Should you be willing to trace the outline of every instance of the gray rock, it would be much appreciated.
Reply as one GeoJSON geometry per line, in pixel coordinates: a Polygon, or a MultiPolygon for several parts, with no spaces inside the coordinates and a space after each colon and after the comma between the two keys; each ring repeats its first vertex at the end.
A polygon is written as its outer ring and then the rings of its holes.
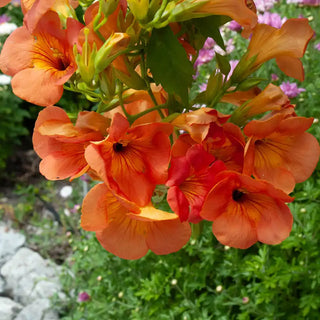
{"type": "Polygon", "coordinates": [[[6,282],[6,289],[10,291],[11,295],[15,300],[25,305],[32,303],[35,299],[42,298],[49,298],[55,294],[59,294],[61,290],[61,286],[59,282],[59,269],[55,264],[47,260],[45,260],[37,253],[27,248],[20,248],[17,252],[1,269],[1,273],[6,282]]]}
{"type": "Polygon", "coordinates": [[[2,224],[0,224],[0,267],[8,261],[15,253],[18,249],[24,245],[25,241],[26,240],[24,235],[12,229],[8,229],[8,227],[2,224]]]}
{"type": "Polygon", "coordinates": [[[13,320],[17,314],[22,308],[22,306],[16,302],[8,298],[4,297],[0,297],[0,319],[3,320],[13,320]]]}
{"type": "Polygon", "coordinates": [[[50,309],[50,301],[47,299],[37,299],[32,303],[30,304],[23,308],[23,309],[18,315],[15,319],[16,320],[59,320],[58,314],[54,311],[50,309]]]}
{"type": "Polygon", "coordinates": [[[5,287],[5,282],[3,278],[0,276],[0,295],[4,295],[6,286],[5,287]]]}

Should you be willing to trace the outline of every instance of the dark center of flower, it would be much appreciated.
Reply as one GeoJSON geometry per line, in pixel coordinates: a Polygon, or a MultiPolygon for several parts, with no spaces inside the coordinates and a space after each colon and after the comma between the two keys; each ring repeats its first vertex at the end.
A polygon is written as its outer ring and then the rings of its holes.
{"type": "Polygon", "coordinates": [[[237,202],[240,201],[244,194],[244,193],[238,190],[234,190],[232,194],[232,196],[233,200],[237,202]]]}
{"type": "Polygon", "coordinates": [[[263,144],[263,140],[257,140],[254,142],[255,146],[258,146],[263,144]]]}
{"type": "Polygon", "coordinates": [[[54,48],[50,48],[52,52],[53,60],[51,61],[55,61],[55,68],[60,71],[63,71],[67,69],[70,64],[70,62],[63,53],[58,50],[59,49],[54,48]]]}
{"type": "Polygon", "coordinates": [[[113,150],[116,152],[120,152],[124,150],[124,148],[123,144],[122,144],[118,142],[117,142],[113,144],[113,150]]]}
{"type": "Polygon", "coordinates": [[[57,61],[57,70],[62,71],[66,70],[68,68],[69,64],[69,62],[62,58],[59,58],[57,61]]]}

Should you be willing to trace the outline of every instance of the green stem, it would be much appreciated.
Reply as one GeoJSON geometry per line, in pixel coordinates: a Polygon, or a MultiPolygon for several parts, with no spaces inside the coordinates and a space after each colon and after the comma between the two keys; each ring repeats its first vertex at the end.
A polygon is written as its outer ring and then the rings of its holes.
{"type": "Polygon", "coordinates": [[[122,94],[123,92],[123,85],[119,80],[119,93],[118,91],[119,103],[120,105],[122,110],[130,124],[132,124],[133,123],[132,118],[132,117],[126,110],[124,106],[122,94]]]}
{"type": "Polygon", "coordinates": [[[96,33],[100,39],[101,41],[105,42],[105,38],[102,35],[98,29],[102,26],[102,22],[106,23],[105,22],[107,21],[104,21],[106,18],[103,19],[101,23],[99,23],[99,19],[100,20],[102,16],[101,8],[99,5],[99,9],[98,12],[93,21],[93,28],[96,33]]]}
{"type": "Polygon", "coordinates": [[[155,12],[154,18],[151,22],[147,24],[146,29],[149,27],[151,27],[151,28],[159,21],[162,16],[163,12],[164,12],[168,2],[168,0],[163,0],[159,9],[156,13],[155,12]]]}
{"type": "Polygon", "coordinates": [[[84,94],[86,94],[95,98],[99,98],[97,99],[101,100],[101,95],[92,91],[86,90],[81,90],[74,87],[70,87],[66,85],[65,85],[62,87],[66,90],[73,92],[84,94]]]}
{"type": "Polygon", "coordinates": [[[228,80],[229,81],[225,82],[220,90],[220,94],[219,92],[208,106],[210,108],[214,108],[215,106],[221,99],[226,93],[229,88],[231,87],[232,83],[232,81],[228,80]]]}
{"type": "Polygon", "coordinates": [[[163,105],[158,105],[154,107],[150,108],[132,116],[131,115],[132,122],[133,122],[139,118],[151,112],[156,111],[156,110],[162,112],[159,110],[164,109],[168,108],[167,107],[166,104],[161,104],[163,105]]]}

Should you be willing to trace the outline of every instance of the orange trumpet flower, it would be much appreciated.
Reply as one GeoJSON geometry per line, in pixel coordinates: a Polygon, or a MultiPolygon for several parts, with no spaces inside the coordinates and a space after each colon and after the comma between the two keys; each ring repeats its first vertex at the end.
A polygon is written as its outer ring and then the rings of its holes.
{"type": "Polygon", "coordinates": [[[248,123],[244,128],[244,132],[249,138],[245,147],[244,166],[244,173],[271,182],[274,186],[288,193],[294,189],[295,183],[303,182],[311,175],[316,166],[319,159],[320,151],[319,143],[315,137],[305,131],[313,124],[313,118],[307,118],[294,116],[292,106],[282,111],[266,117],[260,120],[254,120],[248,123]]]}
{"type": "Polygon", "coordinates": [[[203,141],[203,145],[206,151],[210,153],[216,157],[216,159],[223,161],[226,166],[229,170],[233,170],[238,172],[242,172],[243,166],[244,151],[245,141],[244,137],[239,127],[231,123],[225,123],[221,129],[223,130],[219,133],[219,127],[213,124],[209,131],[207,138],[203,141]]]}
{"type": "Polygon", "coordinates": [[[88,163],[93,170],[95,170],[100,177],[115,193],[125,197],[141,206],[146,206],[151,200],[154,189],[157,184],[162,184],[166,182],[171,147],[169,137],[172,131],[172,126],[167,123],[156,123],[139,125],[130,128],[129,123],[126,118],[119,113],[115,113],[109,131],[109,136],[104,140],[97,143],[93,143],[86,149],[85,156],[88,163]]]}
{"type": "Polygon", "coordinates": [[[218,241],[225,245],[237,248],[244,249],[248,248],[258,241],[268,244],[278,244],[288,237],[292,227],[293,219],[289,209],[285,203],[294,200],[282,191],[275,188],[269,183],[265,181],[252,179],[251,177],[230,171],[224,171],[217,176],[218,182],[209,192],[200,214],[206,220],[213,221],[212,230],[218,241]]]}
{"type": "Polygon", "coordinates": [[[62,29],[58,14],[52,11],[44,15],[40,22],[34,34],[31,34],[25,26],[18,28],[7,38],[0,55],[0,67],[2,72],[13,77],[11,82],[13,91],[17,96],[29,102],[42,106],[47,106],[52,105],[61,99],[63,91],[63,85],[73,74],[77,68],[73,53],[73,45],[77,43],[77,37],[82,25],[76,20],[69,18],[67,21],[67,29],[62,29]]]}
{"type": "Polygon", "coordinates": [[[21,8],[24,14],[24,22],[29,31],[32,33],[36,28],[38,23],[44,14],[45,14],[50,10],[57,12],[60,16],[64,16],[66,18],[72,15],[73,9],[78,6],[78,1],[72,0],[21,0],[21,8]]]}
{"type": "MultiPolygon", "coordinates": [[[[206,130],[206,138],[201,143],[205,151],[213,155],[218,160],[222,160],[228,170],[233,170],[241,173],[243,169],[243,164],[245,140],[240,128],[231,123],[226,123],[222,125],[212,122],[206,130]]],[[[179,157],[184,156],[189,148],[193,145],[197,143],[189,134],[181,134],[172,147],[172,157],[179,157]]]]}
{"type": "Polygon", "coordinates": [[[139,207],[121,198],[114,196],[105,184],[98,184],[89,191],[84,200],[82,206],[81,227],[86,230],[96,232],[96,236],[101,245],[108,251],[123,259],[138,259],[142,257],[150,250],[159,255],[168,254],[180,250],[189,240],[191,233],[191,229],[189,223],[181,223],[177,215],[159,210],[150,205],[139,207]]]}
{"type": "Polygon", "coordinates": [[[226,168],[222,161],[216,161],[215,157],[205,151],[200,144],[195,144],[189,148],[184,156],[180,157],[176,157],[172,159],[166,184],[169,187],[167,195],[167,201],[173,211],[179,215],[181,222],[186,221],[194,223],[197,223],[202,220],[200,213],[205,197],[213,185],[214,179],[218,172],[226,169],[226,168]]]}
{"type": "Polygon", "coordinates": [[[197,110],[186,113],[183,113],[174,119],[171,123],[180,129],[187,131],[196,142],[201,143],[205,139],[208,134],[210,127],[212,123],[217,123],[218,126],[222,126],[226,122],[227,122],[231,115],[225,115],[214,109],[206,108],[200,108],[197,110]]]}
{"type": "MultiPolygon", "coordinates": [[[[284,108],[290,104],[290,100],[279,87],[272,84],[269,84],[266,88],[255,96],[252,97],[247,101],[238,107],[233,113],[231,118],[231,122],[235,123],[240,126],[244,124],[251,118],[257,115],[262,114],[268,111],[279,111],[284,108]]],[[[232,94],[228,94],[225,101],[229,100],[227,99],[233,100],[232,94]]]]}
{"type": "Polygon", "coordinates": [[[33,141],[34,149],[42,160],[40,163],[40,171],[48,180],[60,180],[68,178],[73,179],[80,176],[90,169],[84,157],[85,148],[89,145],[90,141],[99,141],[103,139],[107,132],[107,127],[109,126],[110,120],[99,114],[94,112],[80,112],[75,125],[73,125],[65,111],[58,107],[52,106],[44,109],[39,113],[35,126],[33,136],[33,141]]]}
{"type": "Polygon", "coordinates": [[[308,22],[308,19],[289,19],[284,23],[280,29],[264,24],[258,24],[254,29],[248,48],[247,59],[257,56],[251,69],[255,70],[263,63],[274,58],[275,58],[278,66],[285,74],[298,80],[303,81],[304,77],[304,72],[302,64],[299,58],[302,58],[306,49],[307,45],[314,33],[308,22]]]}

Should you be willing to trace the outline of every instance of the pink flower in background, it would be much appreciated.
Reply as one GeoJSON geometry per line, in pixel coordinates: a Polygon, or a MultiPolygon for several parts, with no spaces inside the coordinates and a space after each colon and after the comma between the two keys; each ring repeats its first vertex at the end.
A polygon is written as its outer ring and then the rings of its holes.
{"type": "Polygon", "coordinates": [[[304,5],[315,6],[319,6],[320,4],[320,0],[303,0],[300,2],[304,5]]]}
{"type": "Polygon", "coordinates": [[[19,0],[11,0],[11,4],[16,7],[21,6],[21,1],[19,0]]]}
{"type": "Polygon", "coordinates": [[[200,92],[202,92],[206,90],[207,86],[207,82],[205,83],[200,84],[199,89],[200,92]]]}
{"type": "Polygon", "coordinates": [[[77,301],[80,302],[85,302],[89,300],[90,300],[91,297],[90,296],[87,292],[83,291],[84,292],[80,292],[78,295],[78,297],[77,301]]]}
{"type": "Polygon", "coordinates": [[[273,8],[274,4],[278,2],[278,0],[254,0],[254,1],[257,11],[262,12],[264,12],[273,8]]]}
{"type": "Polygon", "coordinates": [[[70,209],[70,212],[75,214],[75,213],[79,212],[79,211],[81,207],[81,205],[77,204],[76,203],[72,209],[70,209]]]}
{"type": "Polygon", "coordinates": [[[273,82],[279,80],[279,79],[278,75],[273,73],[272,75],[271,73],[271,79],[273,82]]]}
{"type": "Polygon", "coordinates": [[[239,61],[240,60],[231,60],[229,61],[230,65],[231,68],[230,69],[229,75],[228,73],[227,79],[229,79],[237,65],[239,61]]]}
{"type": "Polygon", "coordinates": [[[315,45],[314,47],[318,50],[320,51],[320,42],[316,44],[315,45]]]}
{"type": "Polygon", "coordinates": [[[295,83],[290,83],[288,80],[287,82],[283,82],[280,86],[281,90],[290,98],[293,98],[297,96],[302,92],[307,91],[303,88],[298,88],[297,84],[295,83]]]}
{"type": "Polygon", "coordinates": [[[234,42],[234,41],[232,38],[228,40],[226,44],[226,53],[229,54],[235,49],[234,42]]]}
{"type": "Polygon", "coordinates": [[[2,24],[10,21],[10,17],[5,14],[1,15],[0,16],[0,24],[2,24]]]}
{"type": "Polygon", "coordinates": [[[237,32],[242,30],[242,28],[240,24],[233,20],[231,22],[230,20],[229,26],[228,24],[229,29],[233,31],[237,31],[237,32]]]}
{"type": "Polygon", "coordinates": [[[301,3],[304,1],[302,0],[287,0],[287,4],[296,4],[301,3]]]}
{"type": "Polygon", "coordinates": [[[207,49],[208,50],[213,48],[215,44],[215,42],[213,38],[209,37],[208,37],[205,42],[203,46],[203,49],[207,49]]]}
{"type": "Polygon", "coordinates": [[[210,62],[213,58],[216,52],[222,55],[228,54],[232,52],[235,48],[233,39],[230,39],[225,43],[226,51],[219,47],[216,43],[212,38],[208,37],[205,42],[202,49],[199,50],[199,54],[198,57],[195,62],[194,67],[196,68],[206,63],[210,62]]]}
{"type": "Polygon", "coordinates": [[[211,61],[214,56],[215,53],[213,49],[206,49],[202,48],[204,49],[200,49],[198,58],[196,59],[195,64],[194,63],[195,68],[200,66],[211,61]]]}
{"type": "Polygon", "coordinates": [[[266,24],[276,28],[281,28],[282,24],[288,19],[284,18],[281,18],[281,16],[279,14],[275,13],[266,12],[262,14],[259,14],[258,17],[258,22],[262,24],[266,24]]]}
{"type": "Polygon", "coordinates": [[[87,174],[83,174],[85,175],[80,176],[80,180],[84,181],[85,182],[90,182],[91,181],[91,177],[87,174]]]}

